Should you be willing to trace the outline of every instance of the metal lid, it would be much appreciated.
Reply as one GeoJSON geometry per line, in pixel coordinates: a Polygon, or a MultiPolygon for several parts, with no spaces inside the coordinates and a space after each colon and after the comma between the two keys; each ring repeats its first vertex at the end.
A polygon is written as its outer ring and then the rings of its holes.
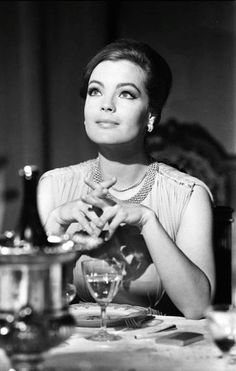
{"type": "Polygon", "coordinates": [[[8,262],[16,263],[20,263],[24,261],[31,262],[50,262],[55,259],[60,261],[61,259],[64,261],[71,260],[71,253],[73,257],[77,253],[74,247],[75,247],[75,243],[70,239],[68,235],[58,236],[48,236],[48,245],[43,248],[43,249],[33,245],[27,241],[21,240],[16,239],[14,231],[6,231],[4,234],[0,235],[0,264],[8,262]]]}

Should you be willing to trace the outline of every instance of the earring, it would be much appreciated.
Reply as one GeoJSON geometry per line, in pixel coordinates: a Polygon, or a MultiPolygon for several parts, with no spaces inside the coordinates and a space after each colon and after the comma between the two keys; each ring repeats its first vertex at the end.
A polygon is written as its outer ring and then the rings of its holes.
{"type": "Polygon", "coordinates": [[[147,126],[147,130],[148,132],[152,132],[153,131],[154,123],[154,117],[150,117],[149,122],[147,126]]]}

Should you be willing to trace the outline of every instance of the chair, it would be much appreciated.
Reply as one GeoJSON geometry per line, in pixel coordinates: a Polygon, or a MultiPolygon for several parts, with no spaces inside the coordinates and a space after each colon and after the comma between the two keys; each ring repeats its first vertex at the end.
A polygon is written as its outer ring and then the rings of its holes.
{"type": "Polygon", "coordinates": [[[155,159],[175,167],[180,170],[197,177],[206,183],[214,196],[215,205],[230,205],[230,196],[231,192],[230,185],[230,171],[231,161],[236,161],[236,159],[225,151],[221,144],[210,135],[207,130],[197,123],[181,123],[174,119],[171,119],[166,122],[161,124],[154,128],[153,132],[148,135],[146,141],[146,148],[149,154],[155,159]]]}
{"type": "Polygon", "coordinates": [[[233,209],[229,207],[223,206],[216,206],[214,212],[214,232],[213,236],[214,242],[214,255],[215,259],[216,279],[216,289],[214,299],[214,304],[223,304],[232,302],[232,273],[232,267],[231,263],[232,259],[232,228],[233,216],[232,218],[233,209]]]}
{"type": "MultiPolygon", "coordinates": [[[[146,144],[147,150],[154,159],[166,163],[200,179],[206,183],[210,189],[214,197],[215,205],[213,212],[214,222],[213,231],[214,253],[216,272],[216,289],[213,303],[231,303],[231,257],[233,209],[225,205],[230,205],[230,182],[228,168],[227,164],[231,156],[227,154],[223,147],[199,124],[195,123],[181,123],[174,119],[171,119],[166,122],[159,125],[151,134],[147,139],[146,144]]],[[[168,315],[182,315],[165,293],[158,306],[159,310],[168,315]]]]}

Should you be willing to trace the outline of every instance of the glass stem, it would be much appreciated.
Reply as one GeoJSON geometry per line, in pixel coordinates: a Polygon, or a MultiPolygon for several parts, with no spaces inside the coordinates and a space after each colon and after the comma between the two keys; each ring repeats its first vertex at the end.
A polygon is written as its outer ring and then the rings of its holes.
{"type": "Polygon", "coordinates": [[[101,305],[101,325],[100,329],[102,332],[106,332],[106,318],[107,320],[106,313],[106,305],[101,305]]]}

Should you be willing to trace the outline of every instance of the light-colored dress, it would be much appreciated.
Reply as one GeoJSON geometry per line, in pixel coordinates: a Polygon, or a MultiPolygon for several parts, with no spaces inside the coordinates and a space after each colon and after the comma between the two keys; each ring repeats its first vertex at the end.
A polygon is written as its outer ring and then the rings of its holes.
{"type": "MultiPolygon", "coordinates": [[[[143,238],[139,231],[135,228],[130,226],[124,226],[123,235],[125,242],[122,248],[122,253],[129,267],[129,271],[125,281],[114,301],[116,302],[137,305],[156,307],[164,291],[158,272],[151,259],[150,255],[143,238]]],[[[155,212],[160,222],[171,238],[175,241],[182,218],[183,214],[192,194],[194,187],[198,186],[203,187],[211,194],[207,186],[200,180],[177,170],[163,163],[157,164],[157,168],[152,186],[145,198],[141,203],[150,208],[155,212]]],[[[67,167],[55,169],[47,172],[40,179],[38,190],[38,199],[39,211],[43,222],[45,223],[50,212],[55,208],[67,202],[77,199],[89,192],[89,188],[84,182],[85,178],[89,177],[93,165],[96,160],[90,160],[85,162],[67,167]]],[[[91,300],[84,283],[81,272],[81,260],[87,257],[82,256],[77,263],[74,269],[74,281],[77,287],[79,297],[83,300],[91,300]]],[[[78,224],[74,223],[68,229],[67,233],[74,233],[78,228],[78,224]]]]}

